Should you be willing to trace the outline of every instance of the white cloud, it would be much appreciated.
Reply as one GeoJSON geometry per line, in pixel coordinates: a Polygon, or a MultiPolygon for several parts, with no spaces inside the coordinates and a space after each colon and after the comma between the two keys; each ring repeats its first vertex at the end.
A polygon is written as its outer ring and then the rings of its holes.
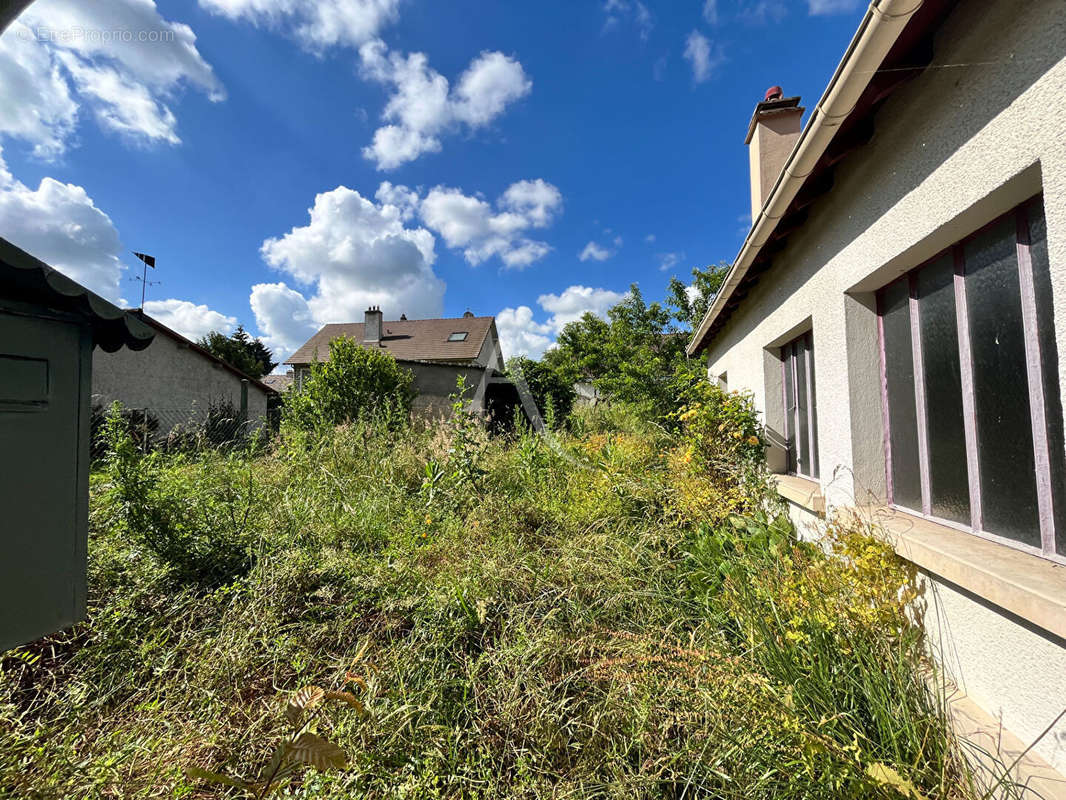
{"type": "Polygon", "coordinates": [[[812,15],[824,15],[838,13],[844,13],[852,11],[858,7],[860,0],[808,0],[809,13],[812,15]]]}
{"type": "Polygon", "coordinates": [[[559,295],[545,294],[538,297],[538,304],[552,315],[548,322],[557,334],[567,323],[580,319],[587,311],[604,318],[607,310],[625,298],[626,293],[620,293],[605,289],[574,285],[569,287],[559,295]]]}
{"type": "Polygon", "coordinates": [[[462,248],[466,259],[473,266],[495,256],[499,257],[505,267],[521,269],[546,256],[552,249],[547,243],[531,239],[526,234],[528,230],[548,226],[562,207],[563,199],[558,189],[542,179],[514,183],[498,198],[495,209],[480,197],[465,195],[461,189],[439,186],[431,189],[420,204],[420,214],[423,222],[441,235],[450,248],[462,248]]]}
{"type": "Polygon", "coordinates": [[[189,301],[174,299],[157,301],[145,301],[144,311],[166,326],[195,341],[205,336],[212,331],[219,331],[228,335],[238,323],[235,317],[226,316],[202,304],[195,304],[189,301]]]}
{"type": "Polygon", "coordinates": [[[707,24],[714,25],[718,23],[718,15],[717,0],[705,0],[702,11],[702,15],[707,24]]]}
{"type": "Polygon", "coordinates": [[[650,244],[656,241],[656,234],[649,234],[644,237],[645,242],[650,244]]]}
{"type": "Polygon", "coordinates": [[[303,46],[315,52],[337,45],[358,46],[376,37],[383,28],[397,19],[400,0],[199,0],[200,5],[207,10],[234,20],[243,19],[259,25],[291,31],[303,46]]]}
{"type": "Polygon", "coordinates": [[[748,23],[755,24],[764,24],[770,22],[781,22],[788,14],[788,8],[782,0],[760,0],[741,7],[738,14],[738,18],[748,23]]]}
{"type": "Polygon", "coordinates": [[[690,63],[693,73],[693,78],[696,83],[703,83],[710,79],[714,70],[724,62],[724,56],[720,46],[712,47],[711,41],[694,29],[687,37],[683,57],[690,63]]]}
{"type": "MultiPolygon", "coordinates": [[[[306,298],[283,282],[254,284],[250,296],[250,305],[256,319],[258,331],[262,334],[264,343],[281,360],[289,356],[322,327],[315,322],[306,298]]],[[[358,315],[354,315],[350,321],[355,321],[358,315]]]]}
{"type": "Polygon", "coordinates": [[[497,328],[501,338],[501,346],[507,359],[518,354],[538,359],[553,343],[555,337],[567,323],[579,320],[587,311],[603,318],[609,308],[624,299],[626,295],[605,289],[574,285],[569,287],[560,294],[545,294],[538,297],[538,305],[551,315],[543,322],[537,322],[534,318],[534,311],[528,306],[502,309],[496,316],[497,328]]]}
{"type": "Polygon", "coordinates": [[[42,158],[51,158],[63,152],[67,141],[76,126],[78,107],[68,82],[49,52],[32,39],[32,31],[20,22],[15,22],[6,34],[0,37],[0,134],[23,140],[33,145],[35,155],[42,158]]]}
{"type": "MultiPolygon", "coordinates": [[[[435,259],[435,237],[426,229],[405,226],[406,209],[388,202],[372,202],[351,189],[343,186],[316,196],[307,226],[295,227],[283,236],[265,240],[260,253],[269,265],[293,277],[299,284],[314,290],[306,303],[311,323],[301,320],[302,328],[291,325],[277,314],[280,307],[303,314],[302,307],[285,284],[261,284],[253,290],[252,301],[260,333],[286,356],[288,348],[301,343],[298,333],[329,322],[358,321],[369,304],[381,306],[387,317],[395,318],[404,312],[410,317],[432,317],[441,314],[445,284],[431,269],[435,259]]],[[[381,194],[386,198],[398,188],[391,187],[381,194]]]]}
{"type": "Polygon", "coordinates": [[[375,131],[372,143],[363,149],[363,155],[381,170],[393,169],[426,153],[441,151],[441,136],[462,126],[474,131],[491,123],[513,102],[527,95],[532,90],[532,84],[518,60],[497,52],[484,52],[470,63],[453,90],[445,77],[429,66],[425,53],[402,54],[389,51],[381,40],[366,42],[359,50],[364,77],[391,87],[392,93],[381,116],[386,123],[375,131]]]}
{"type": "Polygon", "coordinates": [[[640,0],[605,0],[603,7],[605,15],[604,27],[605,31],[618,27],[623,19],[628,19],[632,20],[641,39],[646,41],[654,27],[654,20],[650,11],[640,0]]]}
{"type": "Polygon", "coordinates": [[[685,253],[679,252],[660,253],[658,257],[660,263],[659,267],[660,271],[666,272],[673,268],[685,257],[685,253]]]}
{"type": "Polygon", "coordinates": [[[114,302],[121,302],[119,285],[124,266],[117,255],[122,251],[119,235],[110,218],[94,204],[92,199],[81,186],[59,182],[49,177],[43,178],[35,190],[14,178],[7,168],[0,150],[0,229],[6,239],[90,289],[114,302]]]}
{"type": "Polygon", "coordinates": [[[500,337],[501,347],[505,359],[517,356],[525,356],[538,359],[552,343],[552,336],[554,332],[549,324],[534,322],[532,308],[523,305],[516,308],[505,308],[496,315],[496,326],[500,337]]]}
{"type": "Polygon", "coordinates": [[[188,25],[163,19],[153,0],[115,0],[106,4],[79,0],[39,0],[28,7],[0,42],[0,133],[27,141],[38,156],[49,158],[63,153],[74,131],[80,102],[91,107],[103,126],[142,141],[178,143],[175,115],[168,106],[186,86],[203,91],[212,101],[224,100],[225,92],[212,69],[196,49],[196,36],[188,25]]]}
{"type": "Polygon", "coordinates": [[[610,251],[593,241],[589,241],[579,255],[579,260],[583,262],[590,260],[601,261],[607,260],[611,255],[610,251]]]}

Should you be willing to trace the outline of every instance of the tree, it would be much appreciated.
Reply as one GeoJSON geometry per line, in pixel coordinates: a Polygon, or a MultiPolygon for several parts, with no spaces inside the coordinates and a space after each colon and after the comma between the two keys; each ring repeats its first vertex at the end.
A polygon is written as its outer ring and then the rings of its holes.
{"type": "Polygon", "coordinates": [[[524,356],[517,356],[507,362],[508,374],[521,377],[525,382],[540,412],[546,417],[550,406],[554,420],[561,422],[569,415],[576,397],[573,381],[568,381],[559,371],[554,369],[547,363],[535,361],[524,356]]]}
{"type": "Polygon", "coordinates": [[[286,419],[301,428],[313,430],[375,417],[381,418],[392,427],[398,427],[407,422],[414,394],[412,373],[398,364],[391,354],[381,350],[364,348],[352,338],[341,336],[329,342],[329,361],[312,363],[310,376],[304,379],[300,388],[291,390],[286,398],[284,414],[286,419]]]}
{"type": "Polygon", "coordinates": [[[606,322],[589,313],[579,320],[566,325],[557,338],[557,347],[547,352],[543,362],[569,384],[579,381],[589,381],[609,399],[638,405],[657,416],[664,416],[674,410],[673,379],[676,368],[686,360],[685,351],[686,336],[673,325],[673,313],[659,303],[646,304],[638,287],[634,284],[624,299],[608,310],[606,322]]]}
{"type": "Polygon", "coordinates": [[[218,331],[212,331],[200,339],[197,344],[240,371],[257,380],[269,373],[277,366],[272,353],[259,339],[250,337],[241,325],[229,337],[218,331]]]}
{"type": "Polygon", "coordinates": [[[716,266],[710,266],[703,269],[692,268],[693,283],[688,286],[676,277],[671,277],[667,291],[666,304],[674,309],[673,316],[678,322],[694,330],[702,320],[721,287],[730,266],[729,262],[721,262],[716,266]]]}

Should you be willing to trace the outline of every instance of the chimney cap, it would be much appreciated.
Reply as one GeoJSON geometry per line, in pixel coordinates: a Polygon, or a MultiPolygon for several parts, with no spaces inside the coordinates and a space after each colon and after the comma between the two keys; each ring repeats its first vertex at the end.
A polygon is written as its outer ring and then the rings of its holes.
{"type": "Polygon", "coordinates": [[[401,322],[402,321],[406,321],[407,319],[406,314],[404,313],[402,313],[400,317],[401,322]]]}
{"type": "Polygon", "coordinates": [[[766,90],[763,102],[782,99],[783,95],[783,91],[782,87],[778,85],[775,85],[766,90]]]}
{"type": "Polygon", "coordinates": [[[471,310],[468,309],[464,312],[463,317],[466,318],[472,318],[475,316],[471,310]]]}
{"type": "MultiPolygon", "coordinates": [[[[775,97],[762,101],[757,104],[749,125],[744,144],[749,144],[755,131],[757,125],[760,120],[773,115],[797,113],[802,114],[805,110],[800,104],[801,99],[798,95],[790,97],[775,97]]],[[[774,89],[778,89],[781,87],[772,87],[767,92],[768,98],[774,89]]]]}

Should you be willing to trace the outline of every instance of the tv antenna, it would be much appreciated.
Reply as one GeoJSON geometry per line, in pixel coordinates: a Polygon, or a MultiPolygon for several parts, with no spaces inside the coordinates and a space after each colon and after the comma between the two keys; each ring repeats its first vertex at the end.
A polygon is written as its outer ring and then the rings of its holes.
{"type": "Polygon", "coordinates": [[[144,253],[134,252],[134,255],[143,262],[142,276],[138,277],[134,276],[129,279],[142,282],[142,298],[140,308],[142,312],[144,311],[145,295],[147,287],[151,285],[158,285],[162,283],[161,281],[149,281],[147,278],[147,267],[155,269],[156,263],[155,257],[144,253]]]}

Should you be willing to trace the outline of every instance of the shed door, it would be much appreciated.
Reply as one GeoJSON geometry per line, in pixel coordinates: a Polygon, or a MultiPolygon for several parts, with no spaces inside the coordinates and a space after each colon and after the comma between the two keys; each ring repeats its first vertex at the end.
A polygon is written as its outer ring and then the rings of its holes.
{"type": "Polygon", "coordinates": [[[84,367],[80,340],[83,329],[73,324],[0,313],[0,650],[22,644],[70,625],[84,614],[87,483],[79,474],[79,463],[86,457],[79,452],[79,430],[86,418],[79,406],[79,388],[84,367]]]}

